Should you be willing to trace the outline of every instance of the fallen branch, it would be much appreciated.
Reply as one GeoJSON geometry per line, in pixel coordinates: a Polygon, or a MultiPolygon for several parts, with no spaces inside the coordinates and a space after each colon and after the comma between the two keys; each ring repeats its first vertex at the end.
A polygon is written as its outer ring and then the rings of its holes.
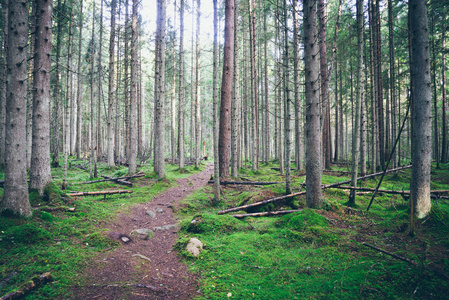
{"type": "MultiPolygon", "coordinates": [[[[372,188],[361,187],[341,186],[331,187],[333,188],[344,189],[348,189],[361,191],[372,192],[376,191],[376,189],[372,188]]],[[[386,190],[378,189],[377,192],[382,193],[393,194],[408,195],[406,196],[410,195],[410,191],[404,191],[386,190]]],[[[449,193],[449,190],[434,190],[429,192],[432,194],[442,194],[449,193]]]]}
{"type": "Polygon", "coordinates": [[[118,194],[131,193],[134,191],[126,190],[115,190],[113,191],[106,191],[88,192],[84,192],[70,193],[66,195],[68,196],[90,196],[101,195],[118,194]]]}
{"type": "Polygon", "coordinates": [[[145,174],[141,172],[140,172],[131,176],[117,177],[115,177],[115,178],[103,175],[101,175],[104,179],[89,181],[85,182],[81,182],[78,184],[87,184],[100,182],[111,181],[118,181],[116,180],[126,181],[132,178],[136,178],[145,176],[145,174]]]}
{"type": "Polygon", "coordinates": [[[417,263],[413,261],[395,254],[379,248],[371,245],[365,242],[364,242],[361,244],[371,248],[386,254],[391,256],[395,258],[409,263],[413,265],[417,265],[417,263]]]}
{"type": "Polygon", "coordinates": [[[15,299],[19,298],[24,296],[33,290],[48,282],[52,279],[51,274],[47,272],[48,273],[44,273],[38,277],[33,278],[29,281],[24,284],[16,291],[8,294],[0,298],[0,300],[15,299]]]}
{"type": "Polygon", "coordinates": [[[33,209],[38,210],[50,212],[51,211],[65,211],[74,212],[75,210],[75,208],[74,207],[60,206],[55,207],[47,206],[43,206],[39,207],[33,207],[33,209]]]}
{"type": "MultiPolygon", "coordinates": [[[[269,185],[282,183],[284,182],[264,182],[246,181],[224,181],[220,180],[220,184],[223,185],[269,185]]],[[[214,182],[214,180],[209,180],[208,182],[209,184],[213,184],[214,182]]]]}
{"type": "Polygon", "coordinates": [[[261,205],[273,202],[290,198],[300,195],[302,195],[306,193],[306,191],[301,191],[303,192],[299,192],[287,195],[274,198],[250,204],[232,208],[224,210],[218,212],[219,215],[234,211],[236,211],[244,209],[261,205]]]}
{"type": "MultiPolygon", "coordinates": [[[[347,180],[345,181],[339,182],[327,185],[322,186],[323,189],[330,188],[331,188],[345,184],[351,183],[351,180],[347,180]]],[[[367,175],[360,177],[357,178],[357,180],[361,180],[377,176],[381,175],[385,172],[381,172],[375,173],[367,175]]],[[[411,168],[411,165],[407,165],[409,166],[398,167],[400,168],[390,169],[388,170],[384,173],[388,173],[398,171],[404,169],[411,168]]]]}
{"type": "Polygon", "coordinates": [[[242,214],[237,215],[233,215],[231,216],[237,218],[252,217],[267,216],[278,215],[282,215],[297,212],[302,210],[286,210],[284,211],[272,211],[256,213],[242,214]]]}

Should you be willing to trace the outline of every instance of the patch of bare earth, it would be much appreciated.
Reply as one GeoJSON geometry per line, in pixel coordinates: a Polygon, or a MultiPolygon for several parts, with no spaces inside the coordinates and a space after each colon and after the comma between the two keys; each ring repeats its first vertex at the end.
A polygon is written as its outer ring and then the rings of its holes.
{"type": "Polygon", "coordinates": [[[87,279],[85,286],[74,288],[74,299],[191,299],[199,294],[196,275],[190,272],[187,266],[181,262],[173,251],[173,246],[177,239],[178,224],[173,213],[172,207],[189,194],[205,185],[213,172],[213,165],[208,165],[204,170],[187,178],[177,180],[178,185],[160,194],[150,202],[133,206],[127,214],[119,214],[115,222],[109,225],[111,238],[126,240],[123,235],[133,239],[127,243],[122,242],[122,246],[110,251],[100,254],[82,276],[87,279]],[[138,229],[151,229],[154,233],[153,237],[144,238],[145,235],[131,233],[138,229]],[[153,217],[148,214],[149,211],[154,212],[153,217]]]}

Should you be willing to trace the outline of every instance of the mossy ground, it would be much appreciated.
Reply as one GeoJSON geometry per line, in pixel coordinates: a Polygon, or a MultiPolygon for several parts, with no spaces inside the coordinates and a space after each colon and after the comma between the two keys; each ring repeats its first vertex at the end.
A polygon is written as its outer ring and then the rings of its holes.
{"type": "MultiPolygon", "coordinates": [[[[139,169],[147,175],[143,178],[131,180],[136,184],[131,188],[110,182],[103,182],[91,184],[80,184],[80,182],[89,181],[89,173],[74,167],[79,162],[73,162],[68,174],[68,188],[64,191],[60,190],[63,175],[62,168],[52,169],[53,183],[46,190],[47,197],[41,198],[36,191],[30,191],[30,202],[33,207],[45,206],[50,207],[75,207],[75,212],[57,211],[50,212],[35,210],[31,219],[23,219],[12,216],[0,215],[0,297],[16,289],[23,283],[35,276],[47,272],[52,273],[53,281],[41,287],[26,297],[28,299],[68,299],[73,286],[83,286],[82,272],[91,265],[94,258],[101,252],[108,251],[121,245],[117,242],[112,240],[104,235],[106,224],[113,221],[118,211],[126,213],[133,204],[148,202],[156,195],[170,187],[176,185],[176,178],[186,177],[199,171],[192,167],[188,167],[180,173],[177,166],[166,164],[167,177],[161,181],[157,180],[151,165],[144,165],[139,169]],[[133,194],[110,195],[90,197],[66,197],[66,193],[76,191],[87,191],[116,190],[119,189],[133,189],[133,194]]],[[[112,176],[122,176],[127,174],[127,167],[108,168],[99,163],[98,174],[112,176]]],[[[3,192],[0,188],[0,201],[3,192]]],[[[0,172],[0,178],[4,174],[0,172]]]]}
{"type": "MultiPolygon", "coordinates": [[[[277,196],[283,193],[283,184],[262,187],[246,186],[224,187],[220,203],[216,204],[212,201],[213,191],[211,186],[206,186],[183,201],[178,212],[183,221],[177,248],[192,271],[199,273],[202,295],[201,299],[424,299],[446,299],[449,292],[449,282],[445,276],[449,275],[449,200],[432,200],[432,213],[424,219],[415,221],[416,231],[414,236],[409,235],[409,211],[406,199],[398,195],[378,194],[369,212],[365,211],[372,194],[356,195],[356,207],[346,207],[349,191],[334,189],[325,190],[323,210],[312,210],[305,207],[305,197],[259,207],[257,211],[297,208],[303,208],[300,212],[279,217],[270,217],[235,219],[228,215],[216,215],[219,210],[277,196]],[[190,237],[197,237],[206,245],[198,258],[194,258],[181,250],[190,237]],[[416,266],[363,246],[365,242],[414,261],[416,266]]],[[[279,165],[263,164],[257,175],[247,170],[241,170],[240,176],[246,179],[261,181],[282,181],[282,177],[271,168],[279,165]]],[[[381,188],[391,190],[409,190],[410,170],[386,176],[381,188]]],[[[432,189],[449,189],[449,165],[442,165],[440,170],[432,169],[432,189]]],[[[293,172],[292,191],[297,191],[304,179],[299,172],[293,172]]],[[[349,179],[350,177],[323,175],[323,185],[349,179]]],[[[360,186],[375,187],[379,178],[359,182],[360,186]]]]}

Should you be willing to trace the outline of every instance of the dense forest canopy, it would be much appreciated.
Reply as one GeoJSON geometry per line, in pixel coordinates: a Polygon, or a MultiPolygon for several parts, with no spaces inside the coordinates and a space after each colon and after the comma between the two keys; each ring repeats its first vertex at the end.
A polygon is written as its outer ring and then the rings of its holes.
{"type": "Polygon", "coordinates": [[[106,159],[109,167],[128,163],[130,174],[135,173],[137,164],[152,160],[159,179],[164,177],[165,161],[183,166],[208,157],[221,158],[220,177],[236,176],[240,167],[249,166],[257,173],[259,162],[279,160],[281,173],[286,175],[286,193],[290,192],[290,168],[307,170],[308,205],[320,207],[320,173],[334,162],[349,162],[353,167],[353,186],[358,176],[419,161],[426,168],[413,171],[412,187],[418,186],[414,201],[419,217],[431,209],[420,204],[420,197],[429,198],[430,155],[437,165],[448,161],[447,122],[446,48],[448,1],[355,0],[303,1],[262,0],[208,1],[193,0],[151,1],[123,0],[22,1],[24,9],[18,9],[16,1],[1,0],[0,160],[5,169],[5,195],[15,193],[13,204],[2,203],[2,207],[26,215],[30,214],[26,191],[26,169],[30,170],[31,187],[42,193],[51,180],[50,166],[67,168],[69,156],[88,157],[91,177],[97,177],[97,160],[106,159]]]}

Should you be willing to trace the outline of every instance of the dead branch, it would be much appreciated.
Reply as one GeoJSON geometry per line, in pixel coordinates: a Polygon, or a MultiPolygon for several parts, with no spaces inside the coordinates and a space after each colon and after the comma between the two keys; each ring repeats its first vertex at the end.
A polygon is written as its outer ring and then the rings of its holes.
{"type": "MultiPolygon", "coordinates": [[[[341,186],[331,187],[333,188],[344,189],[348,189],[361,191],[372,192],[376,191],[376,189],[372,188],[361,187],[341,186]]],[[[378,189],[377,192],[382,193],[393,194],[408,195],[406,196],[410,195],[410,191],[404,191],[386,190],[378,189]]],[[[442,194],[449,193],[449,190],[433,190],[429,192],[432,194],[442,194]]]]}
{"type": "Polygon", "coordinates": [[[16,291],[8,294],[0,298],[0,300],[15,299],[17,299],[26,295],[33,290],[48,282],[52,279],[51,275],[48,271],[47,273],[44,273],[38,277],[33,278],[29,281],[24,284],[16,291]]]}
{"type": "Polygon", "coordinates": [[[60,206],[55,207],[47,206],[43,206],[39,207],[33,207],[33,209],[38,210],[49,212],[54,211],[65,211],[74,212],[75,210],[75,208],[74,207],[60,206]]]}
{"type": "Polygon", "coordinates": [[[287,195],[274,198],[250,204],[237,207],[224,210],[218,212],[219,215],[234,211],[236,211],[240,210],[265,204],[273,202],[290,198],[300,195],[302,195],[306,193],[305,191],[301,191],[303,192],[299,192],[287,195]]]}
{"type": "MultiPolygon", "coordinates": [[[[284,182],[264,182],[246,181],[226,181],[220,180],[220,184],[223,185],[269,185],[282,183],[284,182]]],[[[213,184],[214,182],[214,180],[209,180],[208,182],[209,184],[213,184]]]]}
{"type": "Polygon", "coordinates": [[[361,244],[371,248],[386,254],[391,256],[395,258],[409,263],[413,265],[417,265],[417,263],[413,261],[403,257],[387,251],[371,245],[365,242],[364,242],[361,244]]]}
{"type": "Polygon", "coordinates": [[[126,190],[114,190],[112,191],[104,191],[88,192],[84,192],[70,193],[66,195],[68,196],[88,196],[103,195],[118,194],[131,193],[134,191],[126,190]]]}
{"type": "MultiPolygon", "coordinates": [[[[89,181],[85,182],[81,182],[78,184],[87,184],[100,182],[111,181],[124,181],[129,183],[131,183],[127,181],[132,178],[136,178],[145,176],[145,174],[141,172],[139,172],[131,176],[115,177],[115,178],[103,175],[101,175],[104,179],[89,181]]],[[[132,186],[132,183],[131,184],[132,186]]]]}
{"type": "Polygon", "coordinates": [[[302,210],[286,210],[284,211],[272,211],[256,213],[242,214],[237,215],[233,215],[231,216],[237,218],[252,217],[267,216],[278,215],[282,215],[297,212],[302,210]]]}

